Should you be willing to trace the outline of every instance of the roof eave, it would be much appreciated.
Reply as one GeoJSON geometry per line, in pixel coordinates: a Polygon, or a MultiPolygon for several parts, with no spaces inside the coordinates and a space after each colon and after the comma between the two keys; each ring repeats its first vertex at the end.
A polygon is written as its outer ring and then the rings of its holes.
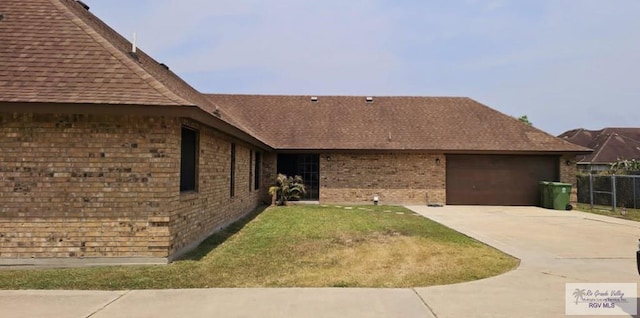
{"type": "Polygon", "coordinates": [[[71,103],[41,103],[19,102],[4,102],[0,101],[0,112],[35,113],[89,114],[108,115],[160,116],[177,117],[184,117],[192,119],[213,128],[267,151],[274,151],[273,147],[253,136],[194,105],[177,106],[173,105],[142,105],[120,104],[93,104],[71,103]]]}
{"type": "Polygon", "coordinates": [[[279,147],[275,146],[274,150],[281,153],[338,153],[342,152],[353,153],[432,153],[455,154],[473,154],[528,155],[576,155],[590,153],[592,150],[584,150],[580,151],[576,150],[556,150],[552,151],[546,150],[481,150],[475,149],[471,150],[455,149],[431,149],[427,148],[421,149],[394,149],[390,148],[386,149],[376,148],[305,148],[283,147],[279,147]]]}

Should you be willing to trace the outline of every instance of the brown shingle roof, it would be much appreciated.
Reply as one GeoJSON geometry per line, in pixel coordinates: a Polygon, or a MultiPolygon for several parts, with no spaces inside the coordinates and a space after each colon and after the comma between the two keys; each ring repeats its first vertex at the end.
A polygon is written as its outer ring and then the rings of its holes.
{"type": "Polygon", "coordinates": [[[594,163],[607,164],[615,162],[618,159],[640,159],[640,128],[616,128],[612,127],[599,130],[576,129],[568,131],[558,136],[575,144],[594,149],[593,153],[579,157],[579,163],[594,163]]]}
{"type": "Polygon", "coordinates": [[[0,24],[0,103],[40,103],[55,108],[56,103],[116,105],[196,106],[206,113],[198,113],[210,122],[213,111],[219,111],[222,120],[213,120],[214,124],[222,123],[224,131],[242,135],[244,139],[282,149],[316,149],[427,150],[501,152],[581,152],[587,149],[563,141],[467,98],[423,97],[376,97],[372,103],[366,103],[364,97],[321,96],[317,102],[312,102],[309,96],[203,95],[139,49],[136,56],[130,55],[132,44],[73,0],[1,0],[0,11],[4,17],[0,24]]]}
{"type": "MultiPolygon", "coordinates": [[[[134,57],[130,54],[132,44],[74,0],[1,0],[0,11],[4,17],[0,24],[0,96],[0,102],[59,103],[191,106],[196,106],[209,113],[217,109],[216,105],[172,72],[139,49],[134,57]]],[[[243,130],[238,123],[221,111],[221,120],[243,130]]]]}
{"type": "Polygon", "coordinates": [[[374,97],[372,103],[367,103],[364,96],[319,96],[317,101],[313,102],[310,96],[228,95],[210,94],[210,99],[273,147],[282,150],[304,149],[347,150],[359,149],[378,150],[424,150],[496,152],[586,152],[590,150],[562,140],[496,111],[469,98],[441,97],[374,97]]]}
{"type": "Polygon", "coordinates": [[[163,105],[190,105],[194,104],[171,90],[144,68],[152,64],[150,58],[140,51],[140,62],[127,55],[126,40],[92,15],[79,4],[69,0],[34,0],[30,1],[12,0],[3,0],[0,4],[0,11],[5,17],[0,23],[0,101],[17,102],[42,102],[163,105]]]}

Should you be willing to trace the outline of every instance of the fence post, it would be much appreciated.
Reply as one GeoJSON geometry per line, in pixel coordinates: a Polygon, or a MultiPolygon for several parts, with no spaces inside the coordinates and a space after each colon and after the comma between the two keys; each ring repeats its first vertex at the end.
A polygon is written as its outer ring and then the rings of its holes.
{"type": "Polygon", "coordinates": [[[633,189],[633,201],[634,209],[638,208],[636,206],[636,176],[634,176],[632,177],[633,189]]]}
{"type": "Polygon", "coordinates": [[[593,185],[593,174],[590,173],[589,176],[589,185],[590,203],[590,209],[593,210],[594,206],[594,195],[593,190],[594,192],[593,185]]]}
{"type": "Polygon", "coordinates": [[[611,177],[612,187],[612,202],[613,212],[616,212],[617,201],[616,192],[616,177],[614,173],[611,177]]]}

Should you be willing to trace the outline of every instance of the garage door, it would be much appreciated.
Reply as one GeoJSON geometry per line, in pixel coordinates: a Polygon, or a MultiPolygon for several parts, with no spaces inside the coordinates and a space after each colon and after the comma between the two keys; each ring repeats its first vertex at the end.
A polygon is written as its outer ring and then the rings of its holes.
{"type": "Polygon", "coordinates": [[[447,204],[457,205],[539,205],[539,181],[558,181],[559,156],[519,156],[497,155],[447,155],[446,178],[447,204]]]}

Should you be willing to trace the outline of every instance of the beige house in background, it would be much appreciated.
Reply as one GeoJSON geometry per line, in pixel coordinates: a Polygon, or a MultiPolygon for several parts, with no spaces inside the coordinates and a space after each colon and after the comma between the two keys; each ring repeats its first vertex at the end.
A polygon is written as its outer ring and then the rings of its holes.
{"type": "Polygon", "coordinates": [[[168,68],[141,51],[92,14],[82,4],[71,0],[2,0],[0,8],[0,184],[0,264],[22,264],[65,258],[79,261],[113,259],[138,262],[166,262],[175,259],[213,233],[270,200],[266,192],[278,172],[302,175],[310,191],[306,199],[329,203],[369,204],[376,195],[382,204],[442,204],[537,205],[539,180],[551,180],[575,183],[575,156],[591,151],[531,127],[468,98],[438,97],[319,96],[279,96],[204,94],[191,87],[168,68]]]}

